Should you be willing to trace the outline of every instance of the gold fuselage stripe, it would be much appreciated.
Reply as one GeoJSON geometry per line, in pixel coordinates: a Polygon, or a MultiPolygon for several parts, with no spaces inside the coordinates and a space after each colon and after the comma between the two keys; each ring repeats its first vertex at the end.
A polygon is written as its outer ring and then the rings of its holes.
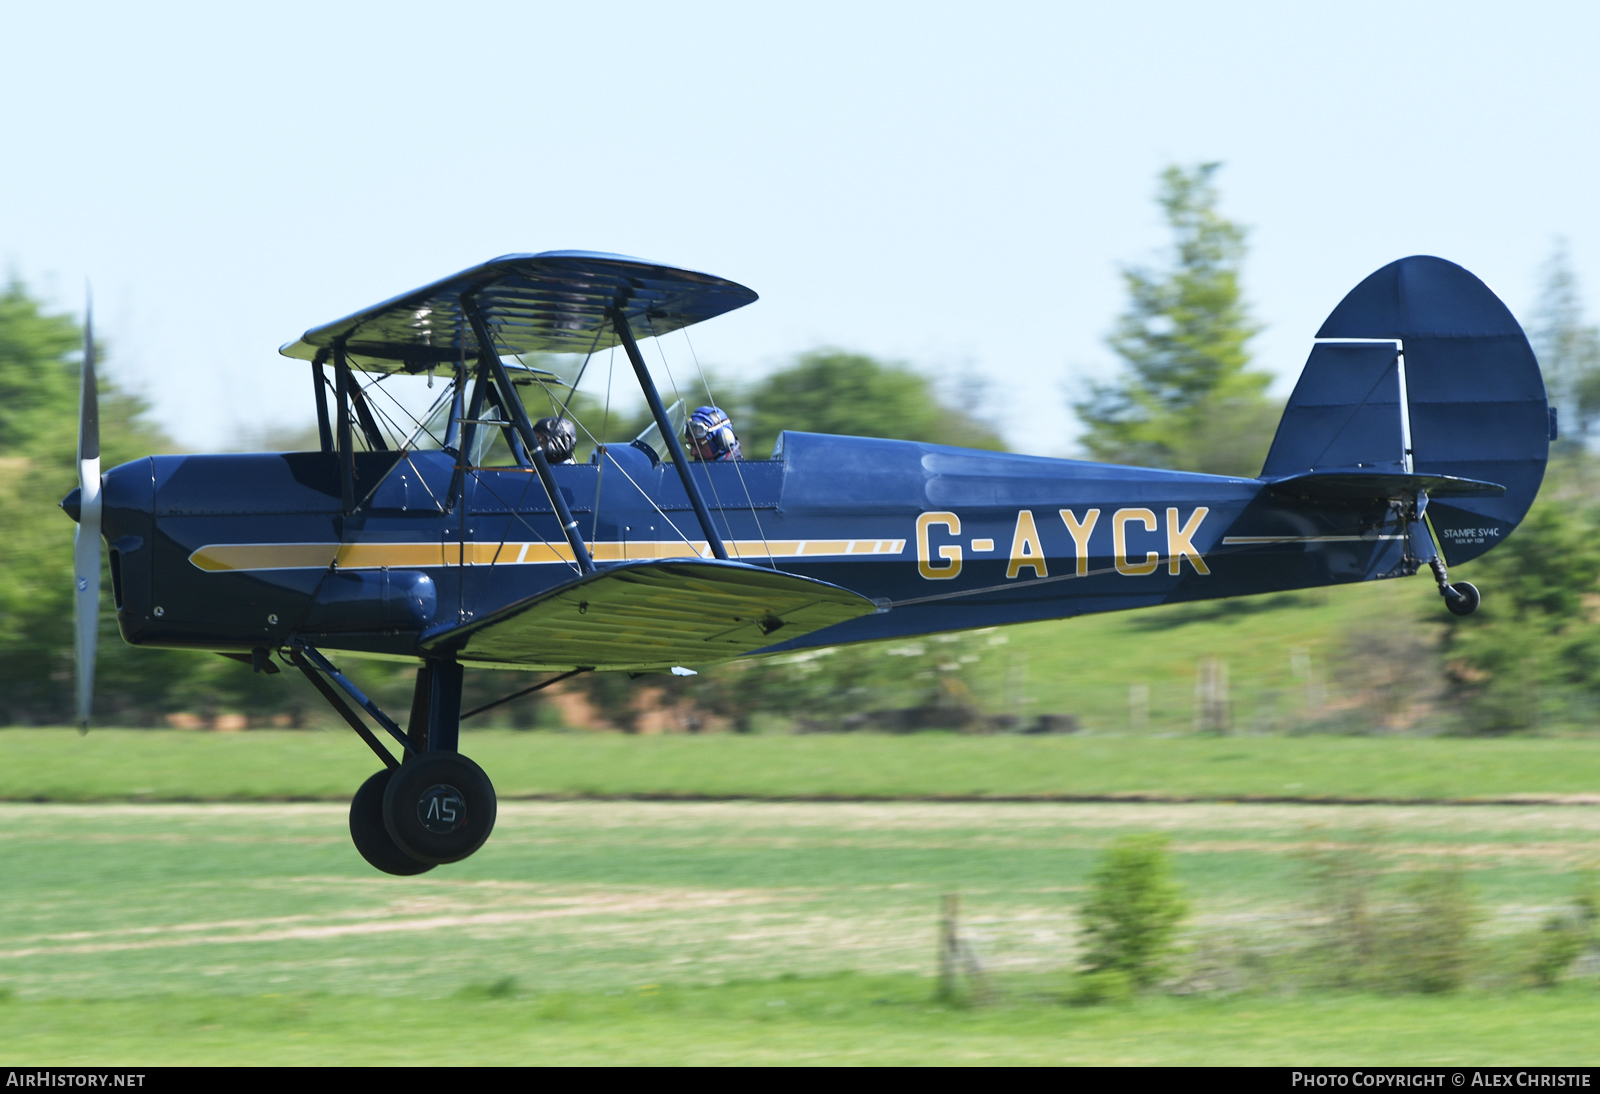
{"type": "MultiPolygon", "coordinates": [[[[540,542],[481,542],[451,543],[440,542],[354,543],[211,544],[199,547],[188,558],[200,570],[215,572],[287,569],[324,569],[335,565],[340,569],[417,568],[483,565],[572,564],[575,560],[569,545],[540,542]]],[[[836,540],[748,541],[724,541],[731,559],[756,563],[769,558],[797,558],[890,555],[901,555],[907,542],[903,539],[840,539],[836,540]]],[[[592,558],[602,562],[713,557],[707,543],[676,541],[602,541],[588,545],[592,558]]]]}
{"type": "Polygon", "coordinates": [[[1302,543],[1326,543],[1391,541],[1404,539],[1404,535],[1379,535],[1375,536],[1357,535],[1323,535],[1321,536],[1236,536],[1224,537],[1222,541],[1224,546],[1302,543]]]}

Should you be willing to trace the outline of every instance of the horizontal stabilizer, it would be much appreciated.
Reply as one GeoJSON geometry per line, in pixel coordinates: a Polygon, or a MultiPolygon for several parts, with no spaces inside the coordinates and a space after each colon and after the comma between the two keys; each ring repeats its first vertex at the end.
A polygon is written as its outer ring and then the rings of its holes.
{"type": "Polygon", "coordinates": [[[876,611],[875,603],[840,586],[742,563],[708,560],[626,562],[507,606],[478,620],[423,635],[422,647],[432,653],[452,653],[462,662],[551,670],[577,668],[645,670],[725,660],[876,611]]]}
{"type": "Polygon", "coordinates": [[[1272,493],[1318,500],[1378,501],[1403,499],[1425,491],[1430,498],[1449,497],[1497,497],[1505,494],[1506,488],[1499,484],[1445,475],[1427,474],[1409,474],[1387,470],[1356,468],[1335,468],[1304,473],[1271,480],[1268,488],[1272,493]]]}

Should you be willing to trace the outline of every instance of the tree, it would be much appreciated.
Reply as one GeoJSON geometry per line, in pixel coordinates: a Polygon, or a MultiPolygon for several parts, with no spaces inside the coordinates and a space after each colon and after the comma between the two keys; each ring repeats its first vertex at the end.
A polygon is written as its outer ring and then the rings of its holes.
{"type": "Polygon", "coordinates": [[[944,405],[931,380],[902,365],[883,363],[869,356],[828,349],[802,354],[793,365],[767,377],[748,393],[743,422],[735,421],[746,456],[762,459],[770,453],[780,431],[787,430],[891,438],[994,450],[1004,449],[1004,443],[995,430],[965,410],[944,405]]]}
{"type": "Polygon", "coordinates": [[[1565,240],[1558,240],[1543,272],[1543,285],[1530,328],[1530,338],[1543,372],[1550,400],[1564,413],[1563,434],[1585,444],[1589,433],[1600,413],[1600,328],[1583,323],[1583,310],[1577,278],[1572,270],[1565,240]]]}
{"type": "Polygon", "coordinates": [[[1516,533],[1490,553],[1470,564],[1470,577],[1488,592],[1479,611],[1469,618],[1449,617],[1443,651],[1467,732],[1501,733],[1538,728],[1541,710],[1555,706],[1566,696],[1600,695],[1600,623],[1594,622],[1593,597],[1600,578],[1600,538],[1594,516],[1578,499],[1563,495],[1559,483],[1551,483],[1526,515],[1516,533]]]}
{"type": "MultiPolygon", "coordinates": [[[[13,279],[0,293],[0,526],[7,532],[0,540],[0,721],[67,721],[71,716],[73,632],[71,590],[73,526],[56,504],[76,485],[75,458],[82,330],[70,316],[46,313],[20,282],[13,279]]],[[[117,636],[112,606],[106,594],[102,610],[98,693],[112,701],[96,703],[99,710],[151,705],[180,684],[207,660],[200,654],[149,655],[126,647],[117,636]]],[[[120,389],[102,374],[100,384],[102,466],[107,467],[172,445],[146,418],[144,402],[120,389]]]]}
{"type": "Polygon", "coordinates": [[[1208,163],[1187,170],[1174,165],[1162,172],[1158,200],[1174,238],[1170,267],[1161,271],[1129,265],[1121,271],[1131,299],[1107,343],[1125,363],[1125,372],[1111,384],[1090,383],[1088,397],[1073,407],[1087,430],[1081,442],[1094,459],[1224,474],[1257,475],[1276,426],[1278,409],[1265,395],[1271,375],[1250,369],[1249,341],[1259,330],[1242,298],[1239,280],[1245,249],[1246,229],[1221,216],[1213,178],[1221,164],[1208,163]]]}

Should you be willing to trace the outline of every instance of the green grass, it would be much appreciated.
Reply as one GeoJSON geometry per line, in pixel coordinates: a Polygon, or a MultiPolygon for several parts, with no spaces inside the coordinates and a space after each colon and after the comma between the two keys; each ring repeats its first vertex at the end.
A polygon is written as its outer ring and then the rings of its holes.
{"type": "Polygon", "coordinates": [[[1175,605],[1008,627],[997,632],[1005,644],[987,653],[980,673],[987,681],[985,704],[995,709],[1075,714],[1086,727],[1103,733],[1130,730],[1129,687],[1141,684],[1149,690],[1148,729],[1158,732],[1192,732],[1195,677],[1199,661],[1215,657],[1228,664],[1235,726],[1245,730],[1277,732],[1296,728],[1316,715],[1308,709],[1308,670],[1325,687],[1337,687],[1340,667],[1372,632],[1408,632],[1432,638],[1445,619],[1434,584],[1420,577],[1282,594],[1175,605]]]}
{"type": "MultiPolygon", "coordinates": [[[[918,735],[630,736],[490,730],[464,734],[463,750],[486,768],[502,797],[668,795],[729,797],[1148,796],[1205,799],[1255,798],[1449,800],[1600,793],[1600,738],[1178,737],[1104,736],[1061,737],[918,735]]],[[[346,799],[377,764],[353,733],[327,731],[255,731],[235,734],[98,730],[83,738],[68,730],[0,729],[0,798],[14,801],[346,799]]]]}
{"type": "Polygon", "coordinates": [[[1158,999],[1123,1007],[1075,1009],[1060,1005],[1046,984],[1028,983],[994,1007],[963,1009],[934,1004],[922,978],[835,976],[694,988],[664,987],[615,993],[561,993],[419,1000],[295,993],[235,998],[164,996],[121,1001],[0,1004],[0,1037],[11,1059],[30,1065],[333,1064],[836,1064],[1365,1065],[1594,1065],[1600,1058],[1592,1033],[1597,996],[1590,990],[1567,990],[1509,997],[1407,998],[1344,997],[1205,1001],[1158,999]]]}
{"type": "Polygon", "coordinates": [[[1257,994],[1152,998],[1127,1006],[1072,1008],[1061,1003],[1077,953],[1076,910],[1097,857],[1110,841],[1134,831],[1168,832],[1192,916],[1183,933],[1189,961],[1202,968],[1232,948],[1293,943],[1307,910],[1304,851],[1382,830],[1382,862],[1394,872],[1447,861],[1466,865],[1486,938],[1513,948],[1575,892],[1576,870],[1600,856],[1600,810],[1570,807],[1065,804],[510,802],[490,842],[473,859],[408,880],[374,874],[348,845],[343,807],[329,803],[217,805],[0,805],[8,884],[0,890],[0,1039],[15,1060],[31,1064],[652,1062],[1585,1063],[1596,1053],[1590,1027],[1599,995],[1582,981],[1545,993],[1472,991],[1445,998],[1257,994]],[[1000,986],[995,1006],[962,1009],[933,1002],[939,898],[961,893],[963,930],[1000,986]]]}

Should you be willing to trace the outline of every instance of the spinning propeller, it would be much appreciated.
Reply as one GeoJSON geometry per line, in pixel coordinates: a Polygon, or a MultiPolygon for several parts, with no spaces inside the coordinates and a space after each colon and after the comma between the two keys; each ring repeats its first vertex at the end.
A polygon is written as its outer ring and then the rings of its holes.
{"type": "Polygon", "coordinates": [[[74,573],[76,680],[76,719],[80,732],[87,732],[92,702],[99,615],[101,518],[102,514],[98,412],[91,302],[86,316],[77,458],[80,494],[80,510],[74,545],[74,573]]]}

